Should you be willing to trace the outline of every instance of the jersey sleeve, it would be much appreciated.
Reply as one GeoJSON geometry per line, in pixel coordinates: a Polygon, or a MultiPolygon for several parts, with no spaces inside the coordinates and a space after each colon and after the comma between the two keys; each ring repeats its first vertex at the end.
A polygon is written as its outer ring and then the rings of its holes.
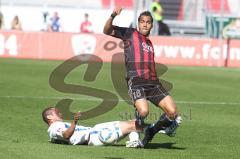
{"type": "Polygon", "coordinates": [[[118,38],[123,39],[121,40],[127,39],[132,35],[130,34],[134,31],[132,31],[133,29],[132,28],[128,28],[124,27],[113,26],[114,34],[111,36],[118,38]]]}
{"type": "Polygon", "coordinates": [[[63,136],[63,133],[68,129],[64,126],[66,125],[62,122],[56,122],[52,124],[48,131],[49,137],[52,143],[53,142],[56,140],[63,140],[63,141],[65,140],[63,136]]]}

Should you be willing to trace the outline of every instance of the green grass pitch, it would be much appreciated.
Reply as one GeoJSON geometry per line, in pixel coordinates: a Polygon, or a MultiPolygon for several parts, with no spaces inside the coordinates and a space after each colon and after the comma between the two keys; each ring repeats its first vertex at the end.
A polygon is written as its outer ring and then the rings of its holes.
{"type": "MultiPolygon", "coordinates": [[[[123,140],[115,146],[96,147],[88,146],[75,146],[52,144],[48,143],[47,127],[41,120],[41,111],[48,106],[53,106],[61,99],[68,97],[75,98],[70,111],[85,110],[90,109],[99,103],[99,100],[88,100],[93,98],[75,94],[68,94],[59,92],[50,87],[48,82],[50,74],[62,61],[48,61],[5,59],[0,59],[0,159],[44,159],[48,158],[67,159],[131,159],[189,159],[200,158],[219,159],[240,158],[240,70],[236,68],[185,67],[169,66],[168,70],[162,78],[174,84],[171,92],[183,117],[183,123],[177,132],[176,137],[172,138],[159,134],[158,133],[146,149],[129,149],[124,146],[126,139],[123,140]]],[[[103,68],[98,76],[96,81],[87,83],[82,80],[83,74],[86,68],[85,66],[81,66],[70,73],[66,80],[67,83],[72,83],[79,84],[84,83],[90,87],[98,88],[110,91],[115,94],[117,94],[111,82],[110,73],[110,64],[104,64],[103,68]]],[[[133,112],[133,108],[126,103],[120,100],[117,106],[111,111],[97,117],[86,120],[79,121],[79,124],[92,126],[97,123],[115,120],[120,120],[129,119],[129,115],[133,112]]],[[[150,122],[155,120],[154,115],[162,112],[151,105],[151,115],[148,120],[150,122]]]]}

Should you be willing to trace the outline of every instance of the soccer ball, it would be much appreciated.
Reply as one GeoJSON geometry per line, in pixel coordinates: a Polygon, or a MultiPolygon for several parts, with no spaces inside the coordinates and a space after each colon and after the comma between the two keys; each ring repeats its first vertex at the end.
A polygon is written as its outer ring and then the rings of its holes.
{"type": "Polygon", "coordinates": [[[99,133],[99,137],[100,141],[104,143],[105,144],[110,144],[116,142],[118,138],[118,136],[116,132],[116,131],[113,130],[109,128],[106,128],[102,129],[99,133]]]}

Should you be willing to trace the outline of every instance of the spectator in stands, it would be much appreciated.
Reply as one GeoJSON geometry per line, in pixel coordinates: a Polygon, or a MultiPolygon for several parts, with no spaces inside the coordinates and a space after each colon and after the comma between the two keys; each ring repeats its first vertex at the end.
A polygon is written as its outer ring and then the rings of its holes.
{"type": "Polygon", "coordinates": [[[42,12],[43,19],[42,28],[41,26],[41,31],[48,31],[48,19],[49,13],[47,11],[43,11],[45,12],[42,12]]]}
{"type": "Polygon", "coordinates": [[[90,22],[88,18],[89,18],[89,17],[88,13],[86,13],[84,14],[85,20],[81,23],[80,30],[82,33],[92,33],[93,31],[92,27],[92,23],[90,22]]]}
{"type": "Polygon", "coordinates": [[[53,32],[58,32],[62,31],[62,27],[59,15],[58,16],[58,12],[54,12],[53,17],[51,17],[49,23],[48,27],[48,31],[53,32]]]}
{"type": "Polygon", "coordinates": [[[11,23],[11,29],[14,30],[22,30],[22,25],[18,16],[16,15],[13,19],[11,23]]]}
{"type": "Polygon", "coordinates": [[[0,29],[2,29],[3,25],[4,18],[2,12],[0,10],[0,29]]]}
{"type": "Polygon", "coordinates": [[[153,16],[155,20],[156,22],[157,20],[158,26],[158,35],[168,35],[168,36],[172,34],[170,33],[168,25],[163,22],[163,9],[161,5],[159,0],[153,0],[152,4],[151,5],[151,10],[153,14],[153,16]]]}

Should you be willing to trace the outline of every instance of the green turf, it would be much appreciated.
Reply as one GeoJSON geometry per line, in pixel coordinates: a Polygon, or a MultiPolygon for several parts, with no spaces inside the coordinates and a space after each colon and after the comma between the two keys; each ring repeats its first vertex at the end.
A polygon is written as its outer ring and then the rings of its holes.
{"type": "MultiPolygon", "coordinates": [[[[146,149],[129,149],[124,146],[125,140],[121,141],[118,145],[102,147],[60,145],[48,143],[47,126],[41,121],[41,111],[48,106],[54,106],[60,99],[68,97],[77,98],[81,97],[81,99],[74,100],[71,111],[83,110],[87,110],[101,102],[88,100],[93,98],[74,94],[68,94],[59,92],[51,88],[48,81],[51,73],[62,61],[47,61],[4,59],[0,59],[0,119],[1,123],[0,130],[0,159],[10,159],[14,158],[25,159],[51,158],[66,159],[85,159],[89,158],[104,159],[138,159],[149,158],[153,159],[166,158],[184,159],[201,158],[217,159],[236,158],[240,158],[240,124],[239,120],[240,108],[240,70],[235,68],[184,67],[179,67],[171,66],[164,75],[163,78],[173,84],[172,94],[184,119],[182,126],[178,129],[176,137],[172,138],[158,134],[146,149]]],[[[71,72],[66,79],[66,83],[82,84],[106,90],[116,94],[111,81],[110,74],[110,65],[105,63],[100,73],[95,82],[87,82],[82,80],[83,74],[86,67],[82,66],[71,72]]],[[[111,111],[95,118],[79,121],[84,125],[93,125],[97,123],[115,120],[129,119],[133,112],[133,108],[121,100],[116,107],[111,111]]],[[[151,113],[148,120],[151,123],[161,111],[155,108],[151,105],[151,113]]]]}

